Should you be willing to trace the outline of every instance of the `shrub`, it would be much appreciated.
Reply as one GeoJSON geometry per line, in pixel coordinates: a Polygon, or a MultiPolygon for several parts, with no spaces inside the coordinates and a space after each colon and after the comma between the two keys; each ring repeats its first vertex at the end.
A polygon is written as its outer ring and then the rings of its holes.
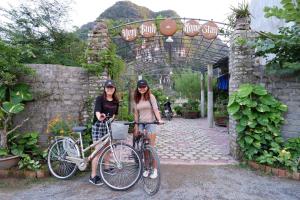
{"type": "Polygon", "coordinates": [[[280,135],[280,128],[284,121],[282,114],[287,110],[287,106],[278,101],[272,96],[261,86],[255,85],[245,84],[240,86],[240,88],[229,97],[228,108],[229,113],[237,122],[236,130],[238,134],[238,142],[247,159],[251,160],[257,158],[262,155],[266,155],[265,151],[272,154],[278,153],[283,142],[282,138],[280,135]]]}

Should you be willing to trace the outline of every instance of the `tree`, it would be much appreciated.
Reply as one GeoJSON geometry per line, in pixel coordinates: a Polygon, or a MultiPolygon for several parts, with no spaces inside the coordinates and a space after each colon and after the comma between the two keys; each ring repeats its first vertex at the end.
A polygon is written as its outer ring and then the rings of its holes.
{"type": "Polygon", "coordinates": [[[0,31],[2,38],[11,44],[20,48],[23,53],[21,56],[21,62],[28,63],[46,63],[72,65],[80,65],[85,47],[85,43],[81,40],[80,40],[76,34],[65,31],[64,28],[68,20],[68,12],[70,9],[69,5],[71,1],[69,0],[63,2],[56,0],[28,0],[16,8],[5,9],[1,8],[1,15],[6,18],[6,23],[0,26],[0,31]]]}
{"type": "Polygon", "coordinates": [[[181,93],[184,96],[191,99],[199,99],[200,95],[200,75],[199,73],[195,73],[191,71],[188,71],[181,74],[177,75],[174,76],[175,88],[176,91],[181,93]]]}
{"type": "Polygon", "coordinates": [[[6,152],[7,148],[7,136],[18,128],[22,126],[22,124],[29,119],[26,119],[20,124],[14,127],[15,128],[10,128],[11,119],[14,114],[21,112],[24,108],[23,102],[26,101],[32,100],[32,96],[29,91],[29,86],[18,82],[19,76],[25,74],[32,74],[33,72],[31,69],[20,63],[20,55],[21,53],[19,49],[6,44],[0,40],[0,156],[6,152]]]}
{"type": "Polygon", "coordinates": [[[266,56],[269,54],[275,54],[275,56],[267,65],[267,72],[270,74],[280,76],[297,76],[300,72],[300,12],[300,1],[288,0],[281,0],[282,8],[274,7],[273,8],[267,7],[264,9],[266,17],[270,17],[274,16],[280,19],[284,19],[287,22],[291,22],[292,25],[287,27],[281,27],[279,30],[279,34],[265,33],[261,33],[260,37],[255,41],[256,52],[258,56],[266,56]]]}

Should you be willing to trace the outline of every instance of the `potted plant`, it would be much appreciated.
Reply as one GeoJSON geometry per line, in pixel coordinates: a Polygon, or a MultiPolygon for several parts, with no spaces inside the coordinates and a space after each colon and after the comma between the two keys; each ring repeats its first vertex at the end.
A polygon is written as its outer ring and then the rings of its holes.
{"type": "Polygon", "coordinates": [[[227,127],[228,125],[228,121],[229,119],[227,110],[226,109],[224,110],[218,110],[214,112],[214,116],[215,124],[219,126],[222,126],[227,127]]]}
{"type": "Polygon", "coordinates": [[[189,99],[188,102],[183,104],[183,106],[182,113],[184,118],[192,119],[197,118],[199,118],[200,114],[199,103],[197,100],[193,100],[189,99]]]}
{"type": "Polygon", "coordinates": [[[248,30],[250,25],[250,18],[251,14],[249,10],[249,5],[244,0],[242,3],[238,3],[238,6],[236,7],[231,7],[232,13],[228,18],[230,26],[235,27],[237,31],[238,30],[248,30]]]}
{"type": "Polygon", "coordinates": [[[228,99],[228,93],[226,92],[218,91],[215,105],[214,118],[215,124],[219,126],[225,126],[225,128],[228,124],[229,118],[227,109],[228,99]]]}
{"type": "Polygon", "coordinates": [[[21,56],[19,50],[6,44],[0,40],[0,69],[1,67],[0,78],[1,81],[0,86],[0,168],[8,168],[17,163],[19,159],[17,155],[9,155],[13,154],[10,150],[8,144],[8,136],[23,125],[28,119],[24,119],[21,123],[14,126],[12,126],[12,117],[20,112],[25,108],[23,102],[27,101],[32,100],[32,96],[29,90],[29,86],[25,84],[18,83],[18,79],[20,75],[25,74],[32,74],[33,71],[27,67],[19,63],[19,60],[21,56]]]}

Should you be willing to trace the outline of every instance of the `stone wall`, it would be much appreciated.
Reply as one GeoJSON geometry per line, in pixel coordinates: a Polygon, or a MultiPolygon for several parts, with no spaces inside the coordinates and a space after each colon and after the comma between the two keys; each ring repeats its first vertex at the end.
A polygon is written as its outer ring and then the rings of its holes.
{"type": "Polygon", "coordinates": [[[284,116],[286,123],[282,128],[282,133],[284,138],[299,137],[300,137],[300,77],[295,77],[291,78],[270,78],[266,80],[265,81],[266,88],[278,99],[288,106],[288,111],[284,116]]]}
{"type": "Polygon", "coordinates": [[[51,119],[57,116],[60,116],[65,119],[70,117],[80,123],[84,124],[91,114],[87,112],[93,107],[94,97],[100,94],[102,89],[101,79],[105,77],[99,77],[90,76],[83,68],[58,65],[36,64],[28,65],[36,71],[35,76],[22,78],[25,82],[29,84],[33,93],[34,100],[30,102],[26,103],[25,110],[16,116],[13,123],[17,123],[29,116],[29,119],[20,130],[23,131],[37,131],[41,133],[40,142],[45,146],[48,138],[46,132],[47,126],[51,119]]]}

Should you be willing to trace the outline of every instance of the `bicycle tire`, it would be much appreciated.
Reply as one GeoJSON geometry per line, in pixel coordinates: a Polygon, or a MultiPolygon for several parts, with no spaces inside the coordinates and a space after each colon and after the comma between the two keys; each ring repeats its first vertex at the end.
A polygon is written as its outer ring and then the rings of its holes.
{"type": "MultiPolygon", "coordinates": [[[[155,195],[159,190],[160,189],[161,181],[160,161],[156,151],[152,146],[148,145],[147,145],[144,150],[144,152],[147,151],[149,152],[148,159],[150,159],[150,163],[153,162],[153,159],[156,160],[157,166],[157,174],[158,174],[157,178],[153,179],[149,177],[146,177],[142,176],[143,178],[143,188],[146,193],[151,196],[155,195]]],[[[145,162],[145,156],[143,156],[144,160],[144,164],[145,162]]],[[[145,163],[144,165],[145,169],[147,167],[145,163]]],[[[147,170],[149,170],[148,168],[147,170]]]]}
{"type": "Polygon", "coordinates": [[[113,144],[113,149],[116,156],[119,161],[121,161],[122,167],[118,168],[116,165],[116,160],[112,154],[112,150],[109,146],[105,148],[98,162],[100,166],[100,175],[104,183],[110,188],[114,190],[121,191],[127,190],[134,186],[140,179],[143,167],[142,166],[142,162],[138,153],[133,147],[127,144],[119,143],[115,143],[117,144],[113,144]],[[105,163],[105,157],[109,155],[109,164],[105,163]],[[108,165],[110,169],[105,169],[106,165],[108,165]],[[110,170],[106,172],[105,170],[110,170]],[[122,152],[122,156],[120,152],[122,152]]]}
{"type": "MultiPolygon", "coordinates": [[[[60,139],[56,141],[49,147],[47,161],[48,168],[51,174],[55,177],[59,179],[67,179],[71,177],[77,170],[77,165],[68,161],[63,160],[63,159],[67,154],[63,147],[63,140],[65,139],[60,139]],[[58,156],[61,160],[57,158],[58,156]],[[57,159],[55,159],[56,156],[57,159]]],[[[72,143],[75,147],[76,148],[78,157],[80,157],[80,153],[78,145],[71,139],[69,138],[72,143]]]]}

